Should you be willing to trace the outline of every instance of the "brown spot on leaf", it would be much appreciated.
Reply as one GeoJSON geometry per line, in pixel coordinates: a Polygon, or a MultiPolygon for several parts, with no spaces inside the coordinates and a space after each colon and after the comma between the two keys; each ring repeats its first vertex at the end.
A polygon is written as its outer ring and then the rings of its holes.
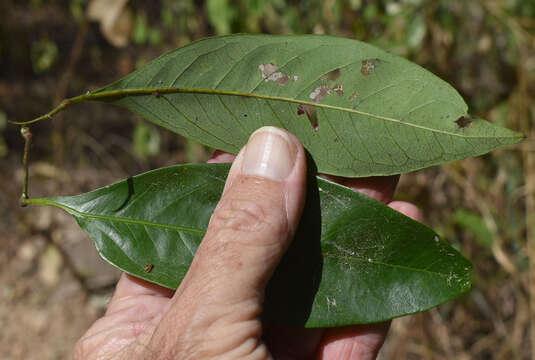
{"type": "Polygon", "coordinates": [[[355,92],[351,94],[349,98],[350,101],[356,100],[358,96],[355,92]]]}
{"type": "Polygon", "coordinates": [[[465,115],[458,118],[455,122],[459,130],[460,129],[465,129],[471,125],[473,121],[472,120],[470,117],[465,115]]]}
{"type": "Polygon", "coordinates": [[[300,104],[297,109],[297,115],[301,115],[305,114],[307,117],[310,123],[315,131],[318,131],[319,127],[317,115],[317,111],[315,106],[308,105],[304,104],[300,104]]]}
{"type": "Polygon", "coordinates": [[[326,96],[335,93],[340,96],[343,96],[344,92],[343,91],[343,83],[341,83],[336,85],[332,88],[325,84],[322,84],[317,87],[309,94],[309,98],[315,102],[318,103],[322,101],[325,97],[326,96]]]}
{"type": "Polygon", "coordinates": [[[272,63],[268,63],[264,64],[260,64],[259,66],[259,70],[261,71],[262,78],[266,81],[269,77],[271,75],[277,71],[278,70],[278,66],[272,63]]]}
{"type": "Polygon", "coordinates": [[[361,70],[362,75],[367,76],[371,74],[373,72],[380,61],[381,60],[376,58],[374,59],[367,59],[362,61],[362,65],[361,70]]]}
{"type": "Polygon", "coordinates": [[[336,93],[338,96],[342,96],[344,95],[343,88],[343,83],[339,83],[341,84],[337,84],[334,88],[333,86],[332,91],[336,93]]]}
{"type": "Polygon", "coordinates": [[[328,93],[330,89],[330,87],[324,84],[317,86],[309,95],[309,98],[315,102],[318,103],[322,101],[328,93]]]}
{"type": "Polygon", "coordinates": [[[341,70],[338,68],[337,68],[325,74],[323,77],[324,78],[328,80],[333,81],[337,80],[341,75],[341,70]]]}
{"type": "Polygon", "coordinates": [[[154,267],[154,264],[149,264],[144,267],[144,271],[147,273],[150,273],[154,267]]]}
{"type": "Polygon", "coordinates": [[[286,85],[290,79],[288,75],[282,72],[278,71],[279,67],[272,63],[268,63],[264,64],[260,64],[258,67],[265,82],[272,81],[277,83],[281,85],[286,85]]]}

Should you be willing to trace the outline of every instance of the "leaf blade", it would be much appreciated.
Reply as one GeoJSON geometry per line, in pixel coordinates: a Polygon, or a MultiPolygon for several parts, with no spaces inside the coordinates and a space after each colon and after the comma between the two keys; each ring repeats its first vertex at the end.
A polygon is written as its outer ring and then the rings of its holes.
{"type": "Polygon", "coordinates": [[[363,176],[396,174],[488,152],[498,147],[513,144],[523,139],[521,135],[475,118],[469,127],[459,129],[456,120],[467,115],[467,106],[457,92],[448,84],[416,65],[364,43],[346,39],[318,36],[235,35],[201,40],[166,54],[135,72],[93,94],[95,100],[100,95],[116,91],[131,91],[136,94],[107,100],[133,111],[159,125],[209,146],[237,154],[255,129],[267,125],[283,127],[296,135],[312,155],[320,172],[344,176],[363,176]],[[285,85],[269,78],[258,67],[263,65],[272,65],[287,78],[285,85]],[[316,132],[304,114],[298,114],[301,104],[314,108],[317,114],[319,128],[316,132]],[[371,62],[373,68],[362,75],[365,62],[371,62]],[[338,71],[339,78],[330,81],[328,74],[338,71]],[[311,96],[322,92],[322,99],[316,102],[311,96]]]}

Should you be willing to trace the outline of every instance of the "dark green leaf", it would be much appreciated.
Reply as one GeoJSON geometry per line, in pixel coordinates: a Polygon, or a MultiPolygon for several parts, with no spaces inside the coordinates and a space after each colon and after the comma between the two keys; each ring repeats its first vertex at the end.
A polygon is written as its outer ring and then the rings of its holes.
{"type": "MultiPolygon", "coordinates": [[[[351,324],[377,322],[428,309],[463,293],[470,288],[470,263],[426,226],[411,219],[366,196],[320,178],[310,178],[306,206],[295,240],[273,277],[267,289],[265,316],[272,321],[310,327],[326,327],[351,324]]],[[[202,164],[174,166],[155,170],[85,194],[71,197],[29,199],[28,203],[57,206],[73,215],[81,227],[90,235],[102,257],[119,268],[138,277],[175,289],[186,273],[198,246],[202,239],[210,217],[220,197],[228,171],[229,165],[202,164]]]]}
{"type": "Polygon", "coordinates": [[[358,41],[325,36],[232,35],[205,39],[167,53],[126,77],[96,92],[79,97],[76,101],[91,100],[108,101],[127,108],[159,125],[214,148],[237,153],[254,130],[265,125],[274,125],[287,129],[296,135],[312,155],[320,172],[351,177],[396,174],[485,153],[501,146],[516,143],[522,139],[521,135],[479,119],[473,119],[467,115],[467,105],[452,87],[424,69],[404,59],[358,41]]]}

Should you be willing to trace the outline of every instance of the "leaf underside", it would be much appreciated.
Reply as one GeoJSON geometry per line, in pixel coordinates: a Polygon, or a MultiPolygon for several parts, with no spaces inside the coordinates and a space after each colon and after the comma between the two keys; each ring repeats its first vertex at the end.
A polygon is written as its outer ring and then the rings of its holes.
{"type": "Polygon", "coordinates": [[[295,134],[311,154],[321,173],[353,177],[398,174],[458,159],[482,154],[499,147],[520,141],[523,136],[480,119],[471,119],[467,114],[467,105],[452,87],[418,65],[367,44],[353,40],[324,36],[232,35],[201,40],[167,53],[117,82],[85,96],[83,100],[101,100],[125,107],[158,125],[217,149],[237,153],[255,129],[267,125],[282,127],[295,134]]]}
{"type": "MultiPolygon", "coordinates": [[[[377,322],[425,310],[458,296],[469,289],[471,265],[468,261],[427,227],[366,196],[339,185],[316,177],[309,179],[307,201],[301,223],[293,243],[268,285],[266,296],[264,317],[269,321],[308,327],[326,327],[377,322]]],[[[185,274],[202,239],[210,217],[221,195],[229,168],[228,164],[198,164],[194,165],[180,165],[154,170],[88,193],[76,196],[35,199],[28,199],[29,203],[56,206],[70,213],[93,240],[102,257],[125,272],[172,289],[177,288],[185,274]]]]}

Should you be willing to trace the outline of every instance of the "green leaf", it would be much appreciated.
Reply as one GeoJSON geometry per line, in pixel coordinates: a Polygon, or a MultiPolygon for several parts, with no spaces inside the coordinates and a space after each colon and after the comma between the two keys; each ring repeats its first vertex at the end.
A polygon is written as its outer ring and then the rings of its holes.
{"type": "Polygon", "coordinates": [[[153,156],[159,153],[160,149],[160,136],[156,128],[144,122],[139,121],[136,125],[133,135],[133,143],[135,152],[140,158],[144,159],[150,156],[153,156]]]}
{"type": "Polygon", "coordinates": [[[351,177],[402,173],[454,160],[485,153],[501,146],[515,143],[524,138],[520,134],[468,116],[466,103],[452,87],[424,69],[404,59],[361,42],[328,36],[312,36],[233,35],[205,39],[171,51],[122,79],[91,94],[81,96],[75,101],[94,100],[106,101],[128,108],[154,123],[209,146],[236,154],[254,130],[265,125],[280,126],[295,134],[312,155],[320,172],[351,177]]]}
{"type": "Polygon", "coordinates": [[[483,246],[487,248],[491,248],[494,242],[494,237],[492,232],[487,225],[482,217],[478,214],[473,212],[466,209],[461,208],[456,210],[454,215],[454,219],[456,223],[468,231],[472,232],[478,242],[483,246]]]}
{"type": "MultiPolygon", "coordinates": [[[[274,275],[266,292],[265,317],[271,321],[310,327],[327,327],[381,321],[425,310],[458,296],[470,288],[470,263],[426,226],[411,219],[366,196],[347,188],[313,176],[309,181],[307,201],[301,223],[294,241],[274,275]]],[[[202,239],[210,217],[221,195],[229,168],[228,164],[198,164],[174,166],[151,171],[85,194],[69,197],[29,199],[28,203],[57,206],[70,213],[91,237],[102,257],[127,273],[170,288],[176,288],[185,274],[202,239]]]]}
{"type": "Polygon", "coordinates": [[[231,32],[231,27],[233,20],[237,17],[237,13],[232,3],[227,0],[206,0],[206,12],[209,20],[212,25],[215,29],[217,33],[221,35],[228,34],[231,32]]]}

